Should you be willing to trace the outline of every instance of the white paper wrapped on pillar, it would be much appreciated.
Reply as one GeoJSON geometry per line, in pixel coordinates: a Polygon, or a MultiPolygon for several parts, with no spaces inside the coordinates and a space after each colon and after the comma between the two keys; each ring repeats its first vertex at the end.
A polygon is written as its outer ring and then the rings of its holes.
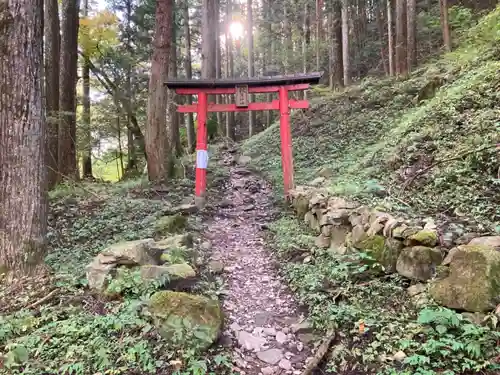
{"type": "Polygon", "coordinates": [[[208,152],[205,150],[197,150],[196,165],[197,168],[202,169],[207,169],[208,163],[208,152]]]}

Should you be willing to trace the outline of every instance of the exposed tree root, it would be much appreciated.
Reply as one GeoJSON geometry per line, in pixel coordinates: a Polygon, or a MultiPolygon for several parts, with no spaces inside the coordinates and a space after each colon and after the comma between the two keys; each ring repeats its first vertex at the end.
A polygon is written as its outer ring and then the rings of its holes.
{"type": "Polygon", "coordinates": [[[313,371],[320,363],[328,352],[330,346],[336,336],[335,331],[329,331],[327,337],[323,343],[319,346],[317,351],[314,356],[309,362],[307,366],[301,375],[311,375],[313,371]]]}

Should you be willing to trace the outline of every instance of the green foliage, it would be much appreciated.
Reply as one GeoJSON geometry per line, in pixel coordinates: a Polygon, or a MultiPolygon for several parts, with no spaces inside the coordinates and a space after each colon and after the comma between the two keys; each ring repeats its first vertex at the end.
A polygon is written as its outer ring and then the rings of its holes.
{"type": "Polygon", "coordinates": [[[122,177],[123,172],[121,168],[121,164],[120,157],[125,164],[128,156],[124,154],[120,155],[119,150],[110,150],[99,158],[93,158],[92,162],[92,170],[94,177],[101,180],[109,182],[118,182],[122,177]]]}
{"type": "Polygon", "coordinates": [[[397,275],[380,277],[374,260],[363,253],[342,255],[308,246],[311,236],[296,220],[285,217],[275,222],[270,229],[273,233],[272,244],[279,257],[283,260],[289,259],[292,253],[308,251],[313,260],[307,263],[284,263],[285,275],[299,299],[309,310],[309,318],[317,329],[327,330],[335,326],[338,337],[327,365],[327,373],[347,372],[387,374],[460,374],[469,371],[476,373],[499,368],[494,359],[498,354],[497,344],[500,334],[494,326],[479,326],[471,323],[454,311],[430,304],[418,312],[405,291],[402,281],[397,275]],[[390,359],[399,351],[403,351],[407,356],[402,363],[390,359]],[[362,321],[365,329],[359,329],[362,321]]]}
{"type": "Polygon", "coordinates": [[[106,290],[106,294],[112,295],[133,296],[141,295],[146,297],[149,296],[161,287],[167,284],[169,280],[167,273],[160,278],[144,282],[139,269],[120,268],[117,273],[113,278],[109,277],[108,284],[106,290]]]}
{"type": "MultiPolygon", "coordinates": [[[[193,192],[190,184],[169,185],[168,194],[158,199],[158,193],[149,191],[147,182],[140,180],[130,180],[114,184],[64,184],[51,192],[49,227],[49,254],[45,260],[55,273],[48,290],[56,289],[55,300],[34,308],[13,308],[32,304],[29,295],[6,294],[10,288],[1,286],[0,341],[0,375],[72,374],[76,375],[105,374],[155,374],[160,373],[184,375],[201,374],[231,374],[230,362],[221,351],[210,351],[204,358],[192,348],[180,349],[173,344],[167,344],[158,334],[144,308],[151,294],[164,286],[167,280],[155,280],[147,283],[141,282],[139,270],[121,269],[117,277],[109,282],[105,298],[92,295],[86,288],[85,267],[95,255],[107,246],[122,240],[134,240],[153,236],[155,222],[161,216],[166,204],[177,205],[193,192]],[[4,302],[8,300],[12,309],[7,311],[4,302]]],[[[198,294],[208,293],[215,296],[212,285],[206,282],[194,287],[198,294]]],[[[191,333],[191,329],[180,321],[172,327],[177,331],[191,333]]],[[[45,289],[35,279],[30,289],[45,289]]],[[[180,249],[172,255],[178,257],[182,256],[180,249]]]]}
{"type": "MultiPolygon", "coordinates": [[[[492,222],[497,225],[500,214],[500,186],[498,180],[499,160],[495,145],[499,143],[500,113],[498,90],[500,83],[499,69],[500,8],[496,8],[462,36],[461,47],[431,64],[421,67],[408,77],[368,79],[342,92],[328,93],[315,91],[310,110],[306,115],[299,112],[292,119],[295,177],[298,184],[311,181],[320,167],[330,167],[334,173],[327,186],[334,194],[349,196],[365,202],[389,205],[396,210],[407,211],[411,209],[429,214],[444,212],[460,214],[465,212],[488,225],[492,222]]],[[[269,175],[277,187],[281,188],[281,167],[278,123],[245,142],[243,146],[244,151],[252,156],[257,167],[269,175]]],[[[462,8],[454,8],[451,13],[456,22],[470,22],[470,12],[462,8]]]]}

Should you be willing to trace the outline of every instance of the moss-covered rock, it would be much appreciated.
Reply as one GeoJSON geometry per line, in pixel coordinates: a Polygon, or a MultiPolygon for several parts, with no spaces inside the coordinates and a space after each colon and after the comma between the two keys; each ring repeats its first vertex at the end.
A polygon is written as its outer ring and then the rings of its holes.
{"type": "Polygon", "coordinates": [[[362,225],[356,225],[352,230],[352,232],[346,238],[346,245],[350,247],[353,247],[359,249],[364,249],[366,245],[364,242],[368,237],[362,225]]]}
{"type": "Polygon", "coordinates": [[[148,310],[152,317],[156,328],[164,340],[169,344],[175,347],[196,349],[201,350],[207,349],[212,343],[216,341],[220,333],[223,322],[223,315],[218,301],[202,296],[179,292],[165,291],[161,291],[154,294],[149,301],[148,310]]]}
{"type": "Polygon", "coordinates": [[[374,235],[372,236],[367,236],[362,240],[356,243],[355,247],[361,250],[370,250],[376,252],[381,251],[385,245],[385,238],[382,236],[378,235],[374,235]]]}
{"type": "Polygon", "coordinates": [[[436,267],[440,265],[442,261],[442,255],[439,249],[422,246],[406,247],[401,251],[396,264],[396,269],[399,274],[408,278],[416,280],[425,281],[429,280],[436,272],[436,267]]]}
{"type": "Polygon", "coordinates": [[[396,268],[397,260],[404,246],[402,242],[396,239],[392,238],[385,238],[385,245],[379,252],[372,255],[378,262],[384,266],[386,272],[391,273],[395,272],[396,268]]]}
{"type": "Polygon", "coordinates": [[[304,222],[313,230],[317,232],[321,231],[320,230],[320,224],[318,219],[316,215],[309,211],[305,213],[304,218],[304,222]]]}
{"type": "Polygon", "coordinates": [[[367,237],[356,245],[357,248],[364,251],[373,258],[377,262],[383,266],[385,271],[389,273],[394,272],[396,267],[396,262],[403,247],[402,242],[391,238],[386,238],[380,235],[375,235],[367,237]]]}
{"type": "Polygon", "coordinates": [[[155,242],[151,239],[146,239],[142,240],[130,241],[116,243],[108,247],[96,256],[91,263],[86,266],[86,275],[88,282],[89,288],[101,292],[105,290],[108,278],[115,276],[117,268],[121,266],[132,267],[146,265],[155,265],[159,264],[161,255],[161,250],[155,249],[151,245],[155,242]]]}
{"type": "Polygon", "coordinates": [[[292,205],[294,208],[298,217],[303,218],[306,214],[308,212],[309,206],[309,201],[310,197],[306,194],[300,194],[296,193],[298,194],[292,198],[292,205]]]}
{"type": "Polygon", "coordinates": [[[423,229],[425,230],[421,230],[407,238],[407,246],[411,246],[420,245],[430,247],[435,247],[438,241],[438,236],[436,230],[429,230],[423,229]]]}
{"type": "Polygon", "coordinates": [[[156,241],[151,245],[153,248],[157,248],[163,251],[168,250],[174,248],[178,248],[182,247],[191,248],[193,247],[193,236],[189,233],[181,234],[167,237],[160,240],[156,241]]]}
{"type": "Polygon", "coordinates": [[[484,312],[494,308],[498,301],[496,300],[500,294],[500,253],[494,247],[475,245],[463,245],[456,248],[449,267],[449,276],[443,279],[433,282],[430,287],[430,293],[436,302],[450,308],[459,309],[474,312],[484,312]]]}
{"type": "Polygon", "coordinates": [[[191,279],[196,277],[196,272],[189,264],[185,263],[178,263],[180,264],[164,265],[166,266],[148,265],[142,266],[140,269],[141,273],[141,277],[145,280],[159,280],[165,277],[167,281],[173,281],[191,279]]]}
{"type": "Polygon", "coordinates": [[[332,168],[328,167],[323,167],[319,169],[317,173],[319,177],[329,178],[333,176],[334,174],[334,172],[332,168]]]}
{"type": "Polygon", "coordinates": [[[151,247],[154,242],[152,239],[144,239],[140,240],[119,242],[104,249],[96,258],[98,258],[101,264],[111,264],[131,266],[150,264],[157,264],[159,259],[160,253],[151,247]]]}
{"type": "Polygon", "coordinates": [[[183,230],[184,230],[187,224],[187,217],[179,214],[164,216],[157,220],[155,224],[155,233],[158,235],[164,235],[181,232],[183,230]]]}

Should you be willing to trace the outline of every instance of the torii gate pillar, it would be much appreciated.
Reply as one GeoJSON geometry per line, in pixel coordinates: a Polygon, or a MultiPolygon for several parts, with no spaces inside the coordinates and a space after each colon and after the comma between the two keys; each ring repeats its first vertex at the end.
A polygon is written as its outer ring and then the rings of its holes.
{"type": "Polygon", "coordinates": [[[293,176],[294,172],[293,167],[292,142],[290,122],[290,113],[288,91],[285,86],[280,86],[279,91],[280,128],[281,148],[281,152],[284,189],[285,197],[287,197],[289,192],[294,186],[293,176]]]}
{"type": "Polygon", "coordinates": [[[316,73],[285,76],[239,79],[170,80],[166,82],[167,87],[174,89],[178,95],[197,95],[199,101],[195,104],[178,106],[178,112],[184,113],[197,112],[196,176],[195,195],[195,203],[200,206],[204,206],[206,195],[206,178],[208,162],[207,141],[207,116],[209,112],[242,112],[260,110],[279,110],[280,116],[281,153],[283,174],[284,192],[287,198],[290,190],[294,188],[293,171],[292,144],[290,121],[290,109],[305,109],[309,107],[308,100],[295,100],[289,99],[289,91],[299,91],[308,89],[310,84],[317,84],[324,73],[316,73]],[[208,95],[216,95],[219,94],[236,94],[236,104],[220,104],[208,103],[208,95]],[[248,102],[248,93],[278,93],[279,99],[268,102],[248,102]]]}

